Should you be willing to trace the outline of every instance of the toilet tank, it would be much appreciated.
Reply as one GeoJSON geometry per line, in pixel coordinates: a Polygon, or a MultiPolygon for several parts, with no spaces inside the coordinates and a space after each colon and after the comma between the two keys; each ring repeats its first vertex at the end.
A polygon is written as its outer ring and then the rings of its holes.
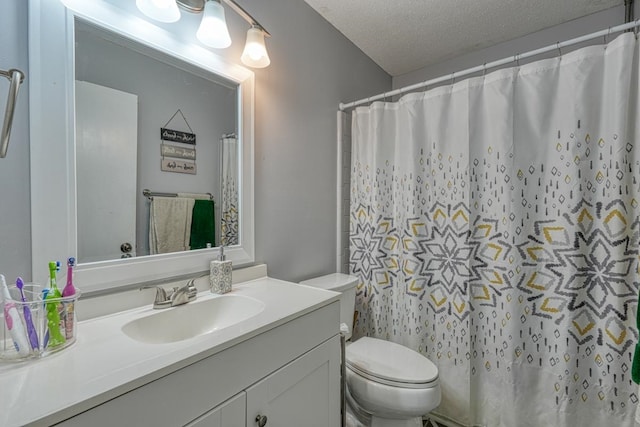
{"type": "Polygon", "coordinates": [[[353,321],[355,306],[355,298],[356,286],[358,282],[358,278],[351,275],[340,273],[334,273],[327,275],[314,278],[300,282],[300,284],[341,293],[340,300],[340,322],[348,326],[347,340],[351,337],[353,325],[353,321]]]}

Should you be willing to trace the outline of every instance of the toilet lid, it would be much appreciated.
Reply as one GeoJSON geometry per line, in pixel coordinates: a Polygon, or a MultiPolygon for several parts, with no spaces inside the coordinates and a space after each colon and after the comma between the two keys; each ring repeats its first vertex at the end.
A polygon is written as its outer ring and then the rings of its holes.
{"type": "Polygon", "coordinates": [[[354,371],[372,380],[387,384],[392,383],[397,383],[415,386],[420,384],[425,385],[438,380],[438,369],[430,360],[419,353],[401,345],[388,341],[367,337],[363,337],[354,342],[346,348],[346,365],[354,371]]]}

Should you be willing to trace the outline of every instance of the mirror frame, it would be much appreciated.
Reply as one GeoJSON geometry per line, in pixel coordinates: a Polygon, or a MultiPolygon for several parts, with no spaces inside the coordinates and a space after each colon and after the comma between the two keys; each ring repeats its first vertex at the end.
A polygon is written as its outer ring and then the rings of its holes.
{"type": "MultiPolygon", "coordinates": [[[[59,0],[29,0],[29,73],[32,263],[32,280],[45,285],[48,276],[47,265],[50,260],[64,261],[68,256],[77,256],[77,230],[75,152],[75,95],[74,26],[77,18],[164,53],[175,59],[187,62],[205,71],[219,75],[238,84],[238,136],[241,143],[239,218],[240,240],[239,245],[224,248],[227,258],[236,266],[254,263],[254,92],[255,78],[253,72],[216,55],[198,44],[185,42],[166,30],[101,0],[59,0]]],[[[218,257],[218,248],[189,251],[81,264],[76,268],[75,277],[76,285],[86,294],[110,292],[122,287],[148,282],[163,281],[182,276],[208,271],[210,261],[218,257]]]]}

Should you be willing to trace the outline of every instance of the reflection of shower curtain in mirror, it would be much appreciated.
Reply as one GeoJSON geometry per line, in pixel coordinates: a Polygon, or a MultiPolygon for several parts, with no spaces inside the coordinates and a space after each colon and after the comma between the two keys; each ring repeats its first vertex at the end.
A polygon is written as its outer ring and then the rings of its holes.
{"type": "Polygon", "coordinates": [[[221,204],[221,244],[226,246],[238,244],[238,150],[236,138],[223,138],[221,143],[222,157],[222,170],[221,174],[222,178],[221,189],[222,193],[221,204]]]}

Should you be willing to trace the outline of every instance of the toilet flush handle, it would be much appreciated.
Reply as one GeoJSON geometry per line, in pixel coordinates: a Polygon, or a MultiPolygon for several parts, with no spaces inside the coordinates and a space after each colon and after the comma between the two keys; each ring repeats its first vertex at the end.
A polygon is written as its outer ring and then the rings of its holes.
{"type": "Polygon", "coordinates": [[[267,417],[262,415],[257,415],[256,419],[255,420],[258,426],[259,427],[264,427],[267,423],[267,417]]]}

